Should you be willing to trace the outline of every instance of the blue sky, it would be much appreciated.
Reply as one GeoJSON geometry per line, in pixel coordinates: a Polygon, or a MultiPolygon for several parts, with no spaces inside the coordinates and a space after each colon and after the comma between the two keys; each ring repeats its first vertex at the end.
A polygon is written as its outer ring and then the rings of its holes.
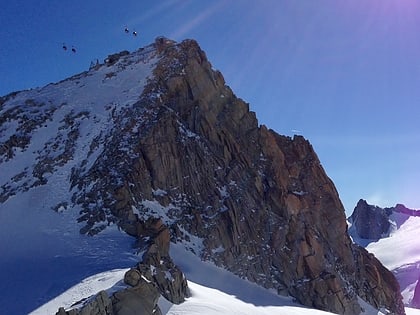
{"type": "Polygon", "coordinates": [[[123,50],[133,50],[153,42],[154,38],[161,35],[177,40],[193,38],[198,41],[215,68],[223,73],[227,83],[237,95],[249,103],[261,123],[284,135],[302,134],[312,143],[327,173],[335,183],[346,209],[350,214],[360,197],[380,206],[392,206],[396,203],[404,203],[407,207],[420,208],[420,196],[417,185],[420,174],[420,111],[417,107],[420,101],[420,0],[241,0],[194,0],[142,1],[134,0],[116,1],[44,0],[36,1],[16,0],[3,3],[0,13],[0,95],[57,81],[88,69],[91,60],[102,60],[109,54],[123,50]],[[64,52],[61,47],[64,42],[69,47],[74,45],[78,53],[64,52]],[[124,33],[124,26],[139,33],[135,38],[124,33]]]}

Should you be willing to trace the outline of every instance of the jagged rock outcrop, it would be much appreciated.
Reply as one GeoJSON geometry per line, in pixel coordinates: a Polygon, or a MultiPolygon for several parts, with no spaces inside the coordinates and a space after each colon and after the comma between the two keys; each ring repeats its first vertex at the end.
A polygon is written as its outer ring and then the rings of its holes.
{"type": "MultiPolygon", "coordinates": [[[[95,234],[115,223],[139,240],[139,249],[153,234],[155,240],[145,251],[142,262],[126,277],[129,283],[134,284],[139,274],[150,281],[156,281],[158,290],[167,290],[176,296],[180,290],[165,280],[185,281],[167,256],[167,241],[180,242],[206,260],[210,260],[242,277],[283,294],[289,294],[305,305],[341,314],[360,314],[359,297],[376,307],[389,309],[392,314],[404,315],[404,309],[398,287],[393,276],[365,251],[352,243],[348,235],[344,210],[334,185],[323,169],[310,143],[301,136],[289,137],[282,136],[264,126],[259,126],[255,115],[244,101],[236,97],[226,84],[221,73],[213,69],[205,54],[193,39],[177,43],[160,37],[155,44],[136,54],[144,59],[134,61],[148,63],[153,70],[142,92],[128,98],[135,101],[124,106],[112,101],[104,109],[111,119],[96,137],[82,147],[90,152],[80,163],[73,163],[70,177],[72,197],[65,209],[81,208],[79,222],[85,222],[82,233],[95,234]],[[163,222],[170,230],[160,230],[163,222]]],[[[49,176],[59,165],[78,158],[71,144],[80,138],[79,127],[85,121],[93,122],[102,119],[82,112],[74,112],[60,122],[61,136],[47,145],[46,149],[57,147],[64,153],[55,160],[46,159],[36,174],[40,185],[45,185],[49,176]],[[67,145],[60,145],[65,138],[67,145]]],[[[118,80],[121,71],[131,71],[134,58],[124,53],[115,55],[112,62],[94,68],[104,74],[104,80],[118,80]]],[[[13,146],[26,146],[25,139],[11,142],[0,151],[0,155],[4,160],[13,154],[13,146]]],[[[13,185],[5,186],[0,198],[7,199],[20,189],[13,185]]],[[[93,75],[89,73],[78,76],[76,81],[93,75]]]]}
{"type": "Polygon", "coordinates": [[[142,260],[137,266],[127,271],[124,277],[124,282],[128,287],[117,291],[109,295],[104,290],[86,301],[82,301],[81,305],[67,311],[63,308],[60,308],[56,315],[160,315],[161,312],[157,303],[161,294],[169,301],[175,304],[181,304],[189,295],[189,291],[186,278],[182,272],[173,262],[169,255],[170,238],[168,228],[164,225],[160,219],[149,218],[146,222],[139,223],[139,231],[141,236],[139,239],[139,245],[143,251],[142,260]]]}
{"type": "Polygon", "coordinates": [[[189,296],[189,292],[186,278],[182,272],[173,262],[169,254],[170,235],[169,230],[160,219],[149,218],[146,222],[139,223],[138,232],[141,238],[140,243],[141,248],[146,248],[142,257],[142,261],[138,264],[136,268],[131,270],[131,276],[128,275],[126,278],[135,279],[129,284],[134,285],[136,276],[132,276],[139,274],[147,281],[154,284],[160,293],[169,301],[175,304],[182,303],[185,298],[189,296]]]}
{"type": "Polygon", "coordinates": [[[101,291],[81,308],[77,308],[66,311],[62,306],[55,315],[114,315],[112,304],[112,301],[108,295],[106,291],[101,291]]]}
{"type": "Polygon", "coordinates": [[[377,206],[369,205],[365,200],[361,199],[358,203],[348,221],[352,224],[352,228],[354,229],[358,236],[364,239],[377,240],[379,239],[388,233],[390,228],[389,216],[392,212],[392,209],[383,209],[377,206]]]}

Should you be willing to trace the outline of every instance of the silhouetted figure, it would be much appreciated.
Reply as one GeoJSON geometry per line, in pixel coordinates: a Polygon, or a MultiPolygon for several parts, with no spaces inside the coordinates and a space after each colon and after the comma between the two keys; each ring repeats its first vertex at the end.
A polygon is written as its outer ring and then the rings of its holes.
{"type": "Polygon", "coordinates": [[[62,47],[64,51],[67,51],[67,47],[63,42],[63,46],[62,47]]]}

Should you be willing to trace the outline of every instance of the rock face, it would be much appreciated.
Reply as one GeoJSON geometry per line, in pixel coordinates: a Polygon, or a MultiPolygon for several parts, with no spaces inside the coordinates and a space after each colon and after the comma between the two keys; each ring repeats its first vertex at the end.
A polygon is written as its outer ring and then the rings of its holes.
{"type": "Polygon", "coordinates": [[[377,240],[379,239],[389,232],[390,224],[389,220],[389,216],[392,212],[392,209],[383,209],[377,206],[369,205],[366,201],[361,199],[358,203],[349,219],[349,220],[356,232],[361,238],[366,239],[377,240]]]}
{"type": "MultiPolygon", "coordinates": [[[[72,168],[71,181],[72,199],[64,208],[81,207],[80,221],[85,223],[81,233],[96,234],[113,222],[138,239],[140,249],[154,236],[153,244],[149,244],[143,255],[143,261],[127,275],[126,281],[136,288],[142,277],[155,282],[160,291],[169,291],[177,303],[185,281],[168,256],[168,240],[181,243],[203,259],[210,260],[242,277],[283,294],[289,294],[305,305],[341,314],[360,314],[359,297],[377,308],[386,308],[393,314],[405,314],[398,285],[392,274],[364,250],[353,244],[348,235],[344,210],[334,185],[323,169],[317,156],[309,142],[299,135],[293,138],[282,136],[264,126],[259,126],[255,115],[244,101],[236,97],[226,84],[221,73],[213,69],[205,54],[193,39],[177,43],[160,37],[153,45],[147,48],[143,62],[153,61],[153,72],[142,92],[132,105],[118,108],[112,103],[108,108],[113,125],[87,145],[95,159],[92,163],[88,158],[72,168]],[[171,284],[173,278],[182,285],[175,287],[171,284]],[[163,222],[169,229],[161,229],[163,222]]],[[[69,139],[68,149],[61,159],[52,161],[50,170],[39,169],[39,185],[43,185],[47,179],[43,174],[54,169],[58,163],[67,163],[64,157],[76,159],[77,155],[71,150],[71,142],[78,137],[78,127],[81,121],[91,119],[88,113],[70,113],[63,130],[70,130],[64,137],[69,139]]],[[[114,69],[130,69],[130,55],[122,54],[91,71],[101,71],[108,66],[114,69]]],[[[25,147],[27,133],[22,132],[22,138],[10,140],[0,152],[4,160],[13,157],[14,147],[25,147]]],[[[6,188],[0,197],[6,200],[16,191],[6,188]]],[[[120,73],[107,73],[106,80],[118,78],[120,73]]]]}

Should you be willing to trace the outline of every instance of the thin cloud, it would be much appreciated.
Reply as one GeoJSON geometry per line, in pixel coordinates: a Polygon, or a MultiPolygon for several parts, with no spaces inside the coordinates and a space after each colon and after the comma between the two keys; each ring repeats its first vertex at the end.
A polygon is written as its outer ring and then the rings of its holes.
{"type": "Polygon", "coordinates": [[[207,20],[224,6],[226,2],[224,1],[219,1],[214,4],[214,5],[209,7],[200,14],[186,23],[182,25],[178,30],[177,28],[173,34],[171,34],[170,38],[178,39],[186,37],[192,30],[196,28],[207,20]]]}
{"type": "Polygon", "coordinates": [[[173,8],[178,6],[180,2],[183,2],[180,0],[173,0],[171,1],[166,1],[158,5],[131,19],[127,22],[127,24],[132,25],[137,25],[145,22],[148,20],[153,20],[157,18],[155,17],[161,16],[163,12],[171,10],[173,8]]]}

